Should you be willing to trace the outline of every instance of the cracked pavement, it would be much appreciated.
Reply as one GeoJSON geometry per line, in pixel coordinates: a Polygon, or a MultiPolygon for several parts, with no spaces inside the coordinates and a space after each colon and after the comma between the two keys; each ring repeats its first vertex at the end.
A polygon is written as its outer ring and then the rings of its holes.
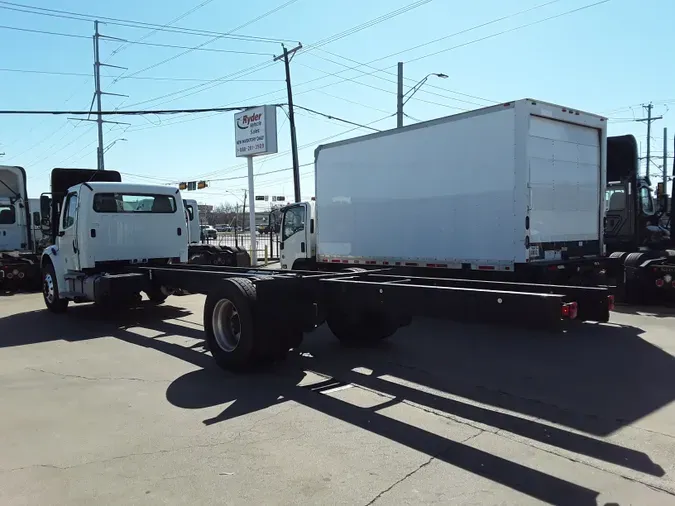
{"type": "Polygon", "coordinates": [[[342,504],[349,505],[472,504],[675,505],[675,336],[675,315],[616,311],[611,325],[584,325],[559,335],[519,330],[426,321],[417,322],[375,350],[345,350],[324,328],[306,336],[301,351],[270,370],[239,376],[218,371],[200,345],[202,296],[173,297],[161,308],[146,307],[117,314],[101,314],[90,306],[74,306],[67,315],[46,314],[39,294],[0,297],[0,505],[176,504],[342,504]]]}

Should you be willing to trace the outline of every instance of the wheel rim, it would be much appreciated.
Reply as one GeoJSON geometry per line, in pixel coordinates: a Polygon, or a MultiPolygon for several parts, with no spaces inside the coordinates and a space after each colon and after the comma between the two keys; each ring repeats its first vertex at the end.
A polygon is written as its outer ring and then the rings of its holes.
{"type": "Polygon", "coordinates": [[[44,294],[45,298],[50,305],[54,302],[55,296],[54,282],[51,274],[47,273],[44,278],[43,289],[44,294]]]}
{"type": "Polygon", "coordinates": [[[214,336],[217,344],[224,352],[233,352],[237,347],[241,338],[241,324],[239,314],[234,304],[228,299],[222,299],[216,303],[213,313],[212,320],[214,336]]]}

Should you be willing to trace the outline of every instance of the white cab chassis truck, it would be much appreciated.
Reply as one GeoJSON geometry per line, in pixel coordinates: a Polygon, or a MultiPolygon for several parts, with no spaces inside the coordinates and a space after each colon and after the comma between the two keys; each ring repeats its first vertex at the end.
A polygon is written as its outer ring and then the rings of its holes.
{"type": "MultiPolygon", "coordinates": [[[[607,314],[608,290],[601,288],[574,288],[550,290],[545,286],[483,281],[475,282],[429,277],[403,276],[388,268],[365,271],[353,267],[341,272],[294,271],[188,264],[188,235],[183,202],[178,189],[165,186],[130,184],[100,181],[110,176],[107,171],[76,171],[55,169],[52,174],[52,203],[53,245],[45,249],[41,262],[44,300],[48,309],[56,314],[66,311],[70,302],[94,302],[100,304],[136,304],[142,291],[158,304],[177,291],[205,294],[204,317],[205,342],[217,364],[224,369],[242,370],[283,358],[289,350],[299,346],[305,333],[326,322],[333,333],[343,344],[368,345],[387,338],[418,316],[470,319],[500,323],[526,322],[527,326],[556,326],[576,318],[579,298],[594,296],[597,301],[604,300],[607,314]],[[152,206],[138,204],[152,198],[152,206]]],[[[292,206],[286,210],[286,234],[300,233],[302,224],[294,219],[292,206]]],[[[311,218],[308,229],[312,234],[316,218],[311,218]]]]}
{"type": "Polygon", "coordinates": [[[36,243],[34,235],[33,218],[31,211],[31,203],[27,197],[26,174],[22,167],[14,166],[0,166],[0,290],[12,290],[30,287],[39,283],[39,257],[36,253],[36,243]]]}

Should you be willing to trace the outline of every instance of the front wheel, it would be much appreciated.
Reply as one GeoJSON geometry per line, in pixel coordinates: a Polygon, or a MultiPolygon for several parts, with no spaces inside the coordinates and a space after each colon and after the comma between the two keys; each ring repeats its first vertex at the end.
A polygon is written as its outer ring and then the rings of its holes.
{"type": "Polygon", "coordinates": [[[54,268],[50,261],[44,268],[42,275],[43,297],[48,310],[54,313],[64,313],[67,309],[69,301],[66,299],[59,298],[59,290],[54,268]]]}

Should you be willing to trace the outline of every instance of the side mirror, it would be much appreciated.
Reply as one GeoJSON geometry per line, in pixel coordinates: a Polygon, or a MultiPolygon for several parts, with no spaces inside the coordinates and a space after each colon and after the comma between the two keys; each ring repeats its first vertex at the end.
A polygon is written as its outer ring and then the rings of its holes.
{"type": "Polygon", "coordinates": [[[41,195],[40,200],[40,209],[41,215],[45,217],[49,217],[51,214],[51,206],[52,200],[49,196],[45,195],[41,195]]]}

